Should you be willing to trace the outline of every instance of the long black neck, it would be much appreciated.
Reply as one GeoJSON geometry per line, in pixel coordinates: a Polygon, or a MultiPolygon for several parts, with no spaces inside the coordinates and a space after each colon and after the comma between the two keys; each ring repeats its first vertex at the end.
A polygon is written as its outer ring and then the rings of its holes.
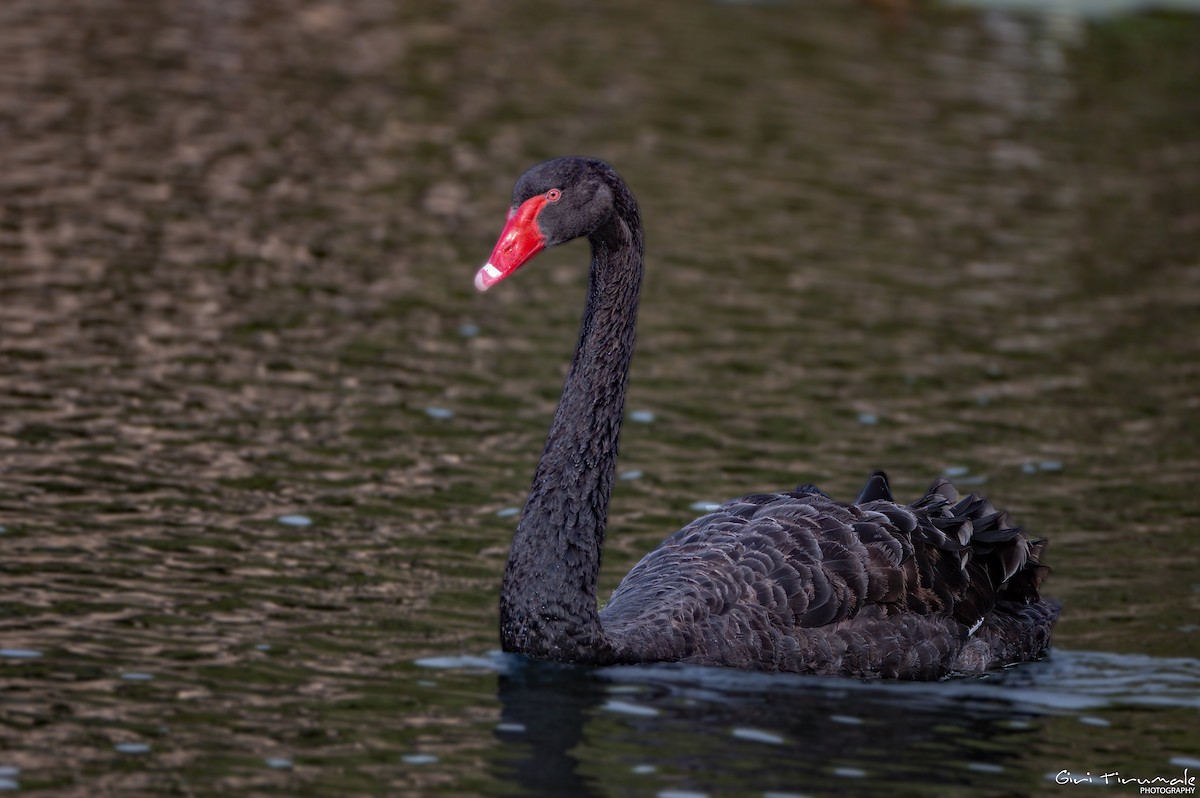
{"type": "Polygon", "coordinates": [[[634,346],[637,307],[642,273],[642,233],[636,205],[622,184],[615,215],[589,238],[593,249],[588,294],[577,348],[511,549],[501,593],[501,636],[503,649],[543,659],[601,664],[615,660],[614,646],[601,628],[597,609],[596,592],[630,364],[634,346]]]}

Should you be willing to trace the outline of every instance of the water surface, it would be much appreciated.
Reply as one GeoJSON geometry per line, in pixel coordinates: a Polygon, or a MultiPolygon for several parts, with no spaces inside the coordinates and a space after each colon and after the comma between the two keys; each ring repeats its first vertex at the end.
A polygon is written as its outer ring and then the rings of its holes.
{"type": "Polygon", "coordinates": [[[263,794],[898,795],[1071,795],[1088,787],[1054,782],[1059,771],[1174,777],[1200,757],[1197,717],[1200,332],[1200,21],[1168,12],[1081,20],[901,4],[659,4],[304,2],[100,3],[5,2],[0,15],[0,790],[67,795],[263,794]],[[574,342],[587,254],[581,243],[550,253],[484,297],[471,282],[501,226],[513,179],[533,162],[572,152],[614,162],[638,193],[648,230],[648,271],[602,590],[707,501],[810,481],[848,497],[873,468],[887,468],[900,495],[916,495],[939,473],[993,496],[1049,545],[1050,592],[1066,605],[1048,661],[966,682],[896,686],[664,667],[595,671],[538,667],[496,655],[496,595],[509,539],[574,342]]]}

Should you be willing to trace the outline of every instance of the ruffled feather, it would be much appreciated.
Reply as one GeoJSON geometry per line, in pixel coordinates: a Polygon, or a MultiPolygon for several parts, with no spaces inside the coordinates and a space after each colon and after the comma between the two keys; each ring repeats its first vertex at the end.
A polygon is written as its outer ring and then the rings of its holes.
{"type": "Polygon", "coordinates": [[[885,474],[873,474],[853,504],[839,503],[809,484],[790,492],[756,494],[730,501],[680,530],[636,565],[618,587],[600,617],[621,658],[630,661],[678,660],[772,670],[930,678],[958,669],[976,670],[1042,654],[1058,611],[1037,592],[1048,570],[1038,561],[1045,541],[1031,539],[988,501],[974,493],[962,498],[947,480],[937,480],[923,496],[908,506],[895,503],[885,474]]]}

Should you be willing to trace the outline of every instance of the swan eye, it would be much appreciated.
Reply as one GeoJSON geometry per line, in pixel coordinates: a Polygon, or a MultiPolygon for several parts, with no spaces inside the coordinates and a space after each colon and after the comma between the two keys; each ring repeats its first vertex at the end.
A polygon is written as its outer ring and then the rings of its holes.
{"type": "Polygon", "coordinates": [[[561,191],[558,189],[550,189],[546,194],[546,199],[550,202],[555,202],[559,200],[561,196],[561,191]]]}

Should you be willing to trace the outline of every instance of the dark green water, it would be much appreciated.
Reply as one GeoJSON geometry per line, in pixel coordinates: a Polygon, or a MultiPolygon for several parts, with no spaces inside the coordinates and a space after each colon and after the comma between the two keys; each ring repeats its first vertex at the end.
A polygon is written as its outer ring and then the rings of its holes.
{"type": "Polygon", "coordinates": [[[1054,783],[1058,772],[1173,778],[1200,770],[1200,57],[1200,18],[1179,13],[1086,21],[901,4],[794,3],[344,2],[8,2],[0,16],[0,792],[66,795],[956,795],[1077,795],[1089,786],[1054,783]],[[873,468],[887,468],[900,495],[916,494],[941,472],[990,495],[1050,544],[1051,593],[1066,605],[1049,660],[979,680],[895,686],[663,667],[586,671],[534,667],[496,655],[496,597],[508,542],[575,339],[588,252],[580,243],[552,252],[484,296],[471,283],[502,224],[513,180],[532,163],[560,154],[596,154],[616,164],[639,196],[648,230],[648,270],[621,462],[602,580],[605,592],[658,540],[699,513],[691,505],[808,481],[848,497],[873,468]]]}

